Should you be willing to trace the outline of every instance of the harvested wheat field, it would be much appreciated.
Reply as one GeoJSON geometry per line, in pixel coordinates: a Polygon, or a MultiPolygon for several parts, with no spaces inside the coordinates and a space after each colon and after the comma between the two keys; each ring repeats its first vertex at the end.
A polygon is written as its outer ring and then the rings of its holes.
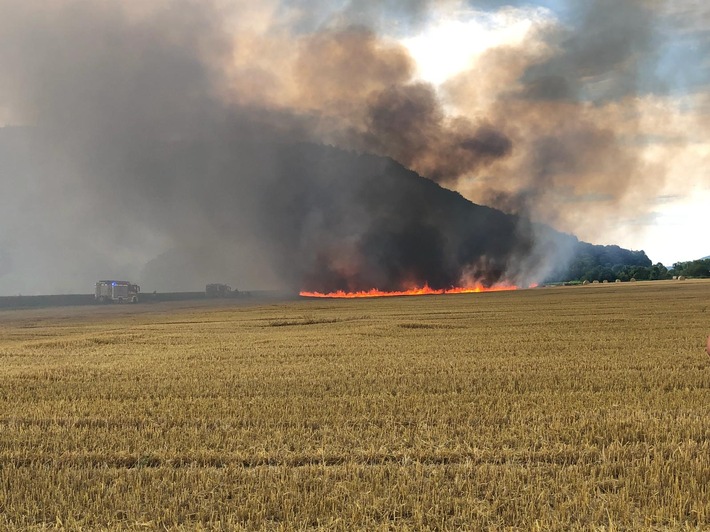
{"type": "Polygon", "coordinates": [[[704,529],[710,526],[710,359],[703,349],[710,330],[710,282],[685,281],[584,286],[483,294],[352,300],[309,300],[244,305],[227,302],[56,308],[0,312],[0,529],[291,529],[316,528],[339,529],[704,529]]]}

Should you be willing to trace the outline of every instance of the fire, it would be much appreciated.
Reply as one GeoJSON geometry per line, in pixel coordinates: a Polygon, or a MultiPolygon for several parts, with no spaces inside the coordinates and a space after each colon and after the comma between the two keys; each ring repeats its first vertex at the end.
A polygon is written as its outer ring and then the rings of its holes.
{"type": "Polygon", "coordinates": [[[453,294],[466,294],[486,292],[493,292],[517,290],[518,286],[508,285],[498,285],[490,287],[485,287],[481,285],[477,285],[469,287],[454,287],[446,289],[432,289],[426,284],[422,287],[416,287],[408,290],[400,291],[383,291],[376,289],[365,291],[348,292],[340,291],[326,293],[302,291],[298,294],[303,297],[324,298],[365,298],[384,297],[407,296],[436,295],[453,294]]]}

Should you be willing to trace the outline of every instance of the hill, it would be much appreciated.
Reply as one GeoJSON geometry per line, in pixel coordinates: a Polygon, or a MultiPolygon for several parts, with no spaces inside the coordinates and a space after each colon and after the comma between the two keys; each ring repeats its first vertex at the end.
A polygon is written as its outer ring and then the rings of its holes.
{"type": "MultiPolygon", "coordinates": [[[[239,160],[251,169],[252,181],[269,185],[254,188],[250,201],[257,206],[258,231],[272,251],[271,263],[292,288],[325,292],[340,290],[399,290],[427,284],[433,288],[447,288],[465,282],[488,286],[498,283],[525,285],[550,278],[566,280],[575,276],[566,266],[583,260],[585,266],[618,265],[651,265],[646,253],[622,249],[617,246],[598,246],[580,241],[575,237],[483,205],[478,205],[385,157],[356,153],[321,145],[282,143],[277,145],[261,144],[239,149],[239,160]]],[[[206,267],[192,258],[206,256],[204,249],[181,247],[150,262],[150,277],[156,279],[174,276],[187,279],[196,274],[193,269],[206,267]],[[179,275],[175,273],[175,264],[190,264],[189,269],[179,275]]],[[[194,146],[173,147],[177,152],[197,154],[209,159],[211,146],[194,146]]],[[[229,198],[231,187],[223,186],[220,192],[222,198],[229,198]]]]}
{"type": "Polygon", "coordinates": [[[570,276],[565,266],[583,261],[586,266],[651,264],[644,253],[583,243],[575,237],[472,202],[388,158],[351,152],[318,144],[285,142],[273,137],[233,133],[229,128],[190,138],[144,144],[134,157],[101,157],[81,152],[72,159],[52,152],[31,129],[0,129],[0,152],[9,156],[0,160],[0,172],[15,203],[0,214],[0,293],[72,293],[88,291],[98,277],[131,277],[140,270],[143,290],[174,291],[197,289],[220,278],[242,287],[271,287],[267,278],[293,290],[325,291],[344,290],[399,290],[427,284],[433,288],[447,288],[465,283],[526,285],[552,276],[563,280],[570,276]],[[153,246],[154,241],[170,242],[170,248],[153,246]]]}

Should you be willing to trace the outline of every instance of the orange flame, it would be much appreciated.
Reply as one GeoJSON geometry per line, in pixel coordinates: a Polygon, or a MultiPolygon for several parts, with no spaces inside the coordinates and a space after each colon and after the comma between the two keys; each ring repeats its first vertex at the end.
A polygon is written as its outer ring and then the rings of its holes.
{"type": "Polygon", "coordinates": [[[508,285],[500,285],[489,287],[485,287],[481,285],[477,285],[469,287],[454,287],[447,289],[431,289],[426,283],[423,287],[400,291],[381,291],[377,289],[372,289],[367,291],[347,292],[341,290],[328,293],[302,291],[298,294],[303,297],[322,298],[365,298],[384,297],[407,296],[435,295],[454,294],[467,294],[485,292],[493,292],[517,290],[518,286],[508,285]]]}

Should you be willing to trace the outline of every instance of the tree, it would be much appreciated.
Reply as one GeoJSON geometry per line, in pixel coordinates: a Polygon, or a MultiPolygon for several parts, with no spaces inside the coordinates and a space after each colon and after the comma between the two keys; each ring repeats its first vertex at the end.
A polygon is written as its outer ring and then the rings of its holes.
{"type": "Polygon", "coordinates": [[[668,279],[671,277],[667,269],[662,263],[658,263],[651,267],[649,274],[649,278],[652,280],[659,280],[668,279]]]}
{"type": "Polygon", "coordinates": [[[685,262],[678,262],[673,265],[672,270],[672,275],[702,278],[706,278],[710,277],[710,259],[702,259],[698,260],[685,262]]]}

